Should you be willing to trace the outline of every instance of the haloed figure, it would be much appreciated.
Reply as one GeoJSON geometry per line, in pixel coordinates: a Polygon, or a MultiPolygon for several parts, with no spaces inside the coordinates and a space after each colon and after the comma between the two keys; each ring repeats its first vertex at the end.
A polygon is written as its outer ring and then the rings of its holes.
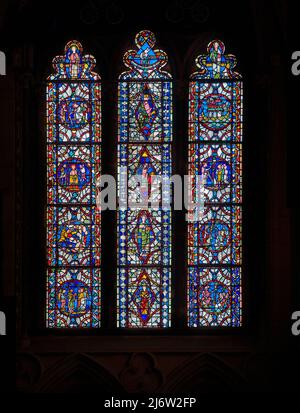
{"type": "Polygon", "coordinates": [[[139,226],[137,235],[137,239],[139,250],[141,253],[149,250],[150,246],[151,239],[153,235],[152,232],[151,227],[147,221],[148,221],[146,216],[144,214],[142,217],[142,221],[139,226]]]}
{"type": "Polygon", "coordinates": [[[75,78],[78,76],[80,59],[78,54],[76,46],[72,46],[71,50],[72,52],[69,57],[70,61],[71,76],[75,78]]]}
{"type": "Polygon", "coordinates": [[[75,164],[72,164],[69,178],[70,188],[74,190],[77,190],[78,188],[78,182],[79,184],[77,169],[75,164]]]}
{"type": "Polygon", "coordinates": [[[210,53],[210,58],[212,62],[213,73],[214,73],[215,78],[220,78],[221,59],[221,49],[217,41],[213,44],[213,46],[210,53]]]}

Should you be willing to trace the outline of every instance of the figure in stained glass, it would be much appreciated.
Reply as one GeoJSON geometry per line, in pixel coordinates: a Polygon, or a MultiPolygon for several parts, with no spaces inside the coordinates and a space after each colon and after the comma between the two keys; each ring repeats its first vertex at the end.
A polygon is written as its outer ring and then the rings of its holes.
{"type": "Polygon", "coordinates": [[[100,92],[101,88],[99,75],[92,71],[96,60],[90,55],[83,55],[81,43],[72,40],[65,46],[65,55],[53,58],[54,74],[49,76],[47,84],[47,237],[47,257],[48,258],[46,324],[50,328],[99,328],[101,307],[100,300],[100,244],[101,240],[100,225],[100,217],[96,210],[96,179],[100,172],[100,112],[100,92]]]}
{"type": "Polygon", "coordinates": [[[199,70],[192,74],[189,89],[189,175],[200,175],[204,176],[204,211],[199,222],[188,223],[188,323],[190,327],[240,326],[242,321],[241,270],[242,259],[241,255],[242,243],[241,235],[242,215],[242,168],[241,164],[242,120],[242,85],[241,76],[233,70],[237,62],[234,56],[225,54],[225,46],[220,40],[214,40],[208,44],[207,54],[198,56],[196,62],[199,70]]]}
{"type": "MultiPolygon", "coordinates": [[[[126,167],[128,172],[128,200],[140,204],[146,199],[154,196],[161,201],[152,179],[154,175],[171,175],[172,103],[172,87],[170,73],[161,69],[167,64],[167,55],[162,51],[154,48],[156,41],[154,34],[145,30],[137,34],[136,39],[137,50],[129,50],[124,57],[124,63],[129,70],[121,74],[119,82],[119,167],[126,167]],[[138,176],[145,178],[139,181],[138,176]]],[[[160,208],[155,210],[144,206],[139,209],[130,209],[118,212],[118,326],[128,328],[161,328],[170,326],[171,232],[171,213],[160,208]]]]}

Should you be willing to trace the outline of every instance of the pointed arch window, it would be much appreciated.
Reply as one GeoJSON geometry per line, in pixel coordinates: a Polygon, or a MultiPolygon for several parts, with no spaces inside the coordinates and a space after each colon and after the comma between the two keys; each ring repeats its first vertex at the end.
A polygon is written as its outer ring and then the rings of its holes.
{"type": "Polygon", "coordinates": [[[189,135],[188,154],[190,175],[202,175],[204,183],[204,212],[199,221],[188,224],[188,326],[193,327],[201,327],[240,326],[242,314],[241,282],[242,246],[242,154],[242,82],[240,74],[234,71],[237,59],[232,55],[224,55],[225,47],[221,41],[215,40],[208,44],[207,54],[198,56],[195,63],[200,70],[192,74],[189,86],[189,135]]]}
{"type": "Polygon", "coordinates": [[[99,75],[92,71],[96,62],[92,55],[83,55],[82,45],[77,41],[70,41],[65,47],[65,54],[54,58],[53,63],[54,73],[47,78],[46,102],[47,136],[47,217],[46,221],[47,243],[47,279],[46,324],[48,328],[96,328],[100,326],[100,257],[100,216],[96,208],[96,179],[100,173],[101,109],[101,87],[99,75]]]}
{"type": "Polygon", "coordinates": [[[130,201],[139,204],[142,200],[134,193],[137,186],[134,176],[140,176],[146,178],[140,187],[141,193],[145,192],[151,199],[156,196],[152,176],[157,175],[171,176],[172,108],[172,86],[170,73],[161,69],[167,64],[167,56],[165,52],[154,48],[156,41],[153,33],[145,30],[138,33],[135,39],[137,50],[129,50],[124,57],[124,64],[129,69],[121,74],[119,80],[119,119],[118,156],[119,178],[119,196],[128,203],[126,208],[120,207],[118,213],[118,304],[117,323],[120,328],[164,328],[170,326],[171,294],[170,290],[171,276],[171,212],[163,210],[161,206],[161,199],[157,199],[159,208],[128,207],[130,201]],[[121,183],[128,182],[127,194],[122,193],[121,183]]]}

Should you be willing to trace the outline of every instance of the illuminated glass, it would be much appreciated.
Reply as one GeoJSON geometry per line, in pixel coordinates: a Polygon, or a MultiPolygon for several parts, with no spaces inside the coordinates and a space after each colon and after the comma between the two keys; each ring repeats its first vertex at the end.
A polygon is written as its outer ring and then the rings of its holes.
{"type": "Polygon", "coordinates": [[[101,92],[100,77],[92,71],[96,62],[92,55],[83,55],[81,43],[71,40],[65,47],[65,55],[54,57],[53,66],[55,73],[47,78],[47,126],[47,217],[46,221],[47,241],[47,281],[46,326],[50,328],[96,328],[100,326],[100,267],[101,263],[100,238],[100,216],[96,206],[96,181],[100,175],[101,105],[101,92]]]}
{"type": "Polygon", "coordinates": [[[188,326],[193,327],[215,327],[226,326],[237,327],[241,325],[242,313],[241,279],[242,249],[242,88],[241,76],[233,70],[236,64],[234,55],[224,55],[225,47],[221,41],[215,40],[208,44],[207,54],[198,56],[195,63],[200,70],[192,74],[189,87],[189,175],[202,175],[204,186],[204,212],[199,221],[188,223],[188,326]]]}
{"type": "MultiPolygon", "coordinates": [[[[154,195],[153,175],[163,175],[169,177],[171,172],[172,108],[172,90],[171,75],[162,69],[167,63],[167,56],[163,51],[154,49],[156,41],[152,32],[142,30],[135,38],[137,50],[129,50],[124,57],[124,63],[129,70],[122,73],[119,79],[119,141],[118,145],[119,191],[121,181],[127,180],[128,184],[127,201],[138,203],[142,200],[136,196],[136,182],[133,176],[143,176],[146,181],[140,192],[151,197],[157,196],[158,204],[161,205],[160,194],[154,195]]],[[[158,208],[128,208],[119,208],[118,215],[118,310],[117,316],[118,326],[125,328],[162,328],[170,326],[171,274],[171,212],[158,208]]]]}

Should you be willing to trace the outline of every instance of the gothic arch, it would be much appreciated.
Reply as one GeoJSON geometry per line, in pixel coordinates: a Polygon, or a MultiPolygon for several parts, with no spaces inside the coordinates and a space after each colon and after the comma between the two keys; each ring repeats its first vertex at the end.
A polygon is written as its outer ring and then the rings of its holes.
{"type": "Polygon", "coordinates": [[[234,368],[230,366],[220,358],[214,355],[208,353],[204,353],[189,360],[178,367],[167,376],[166,380],[166,384],[163,389],[164,392],[173,393],[189,393],[191,394],[206,393],[218,390],[219,391],[233,391],[240,390],[246,385],[246,379],[238,372],[234,368]]]}
{"type": "Polygon", "coordinates": [[[35,389],[35,392],[42,393],[74,393],[76,392],[85,393],[94,391],[98,392],[118,394],[122,393],[122,389],[116,378],[107,370],[86,354],[77,353],[66,356],[63,360],[59,360],[47,370],[38,384],[35,389]]]}

